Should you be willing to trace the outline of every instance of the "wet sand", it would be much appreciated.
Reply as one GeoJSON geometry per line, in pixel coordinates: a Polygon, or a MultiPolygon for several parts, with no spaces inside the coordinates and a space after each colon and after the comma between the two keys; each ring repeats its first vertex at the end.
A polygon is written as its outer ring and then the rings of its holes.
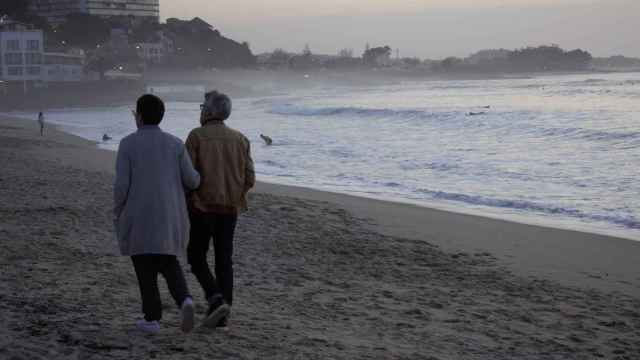
{"type": "MultiPolygon", "coordinates": [[[[139,335],[132,327],[141,310],[136,279],[129,258],[118,257],[111,219],[114,153],[96,149],[93,143],[51,129],[41,138],[35,123],[0,118],[0,359],[23,359],[415,359],[640,359],[640,278],[633,260],[640,258],[640,245],[633,241],[513,223],[404,205],[261,183],[251,197],[252,210],[239,220],[235,245],[236,301],[229,329],[181,334],[178,328],[178,313],[162,281],[161,288],[165,310],[160,335],[139,335]]],[[[200,317],[206,311],[201,291],[182,260],[200,317]]]]}

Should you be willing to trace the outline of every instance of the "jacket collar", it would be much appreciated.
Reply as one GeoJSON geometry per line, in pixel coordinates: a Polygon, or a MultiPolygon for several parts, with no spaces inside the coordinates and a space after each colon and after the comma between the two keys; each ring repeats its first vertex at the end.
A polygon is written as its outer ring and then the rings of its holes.
{"type": "Polygon", "coordinates": [[[157,131],[161,130],[159,126],[157,125],[144,125],[137,129],[140,131],[154,130],[157,131]]]}
{"type": "Polygon", "coordinates": [[[205,127],[208,126],[221,125],[225,125],[224,121],[222,120],[210,120],[206,122],[201,126],[205,127]]]}

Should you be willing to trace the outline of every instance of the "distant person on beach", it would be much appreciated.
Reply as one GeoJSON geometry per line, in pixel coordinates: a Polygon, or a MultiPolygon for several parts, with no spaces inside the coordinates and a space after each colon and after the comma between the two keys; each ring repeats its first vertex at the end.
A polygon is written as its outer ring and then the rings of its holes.
{"type": "Polygon", "coordinates": [[[105,133],[106,134],[103,134],[102,140],[106,142],[107,141],[111,140],[112,139],[109,135],[105,133]]]}
{"type": "Polygon", "coordinates": [[[162,131],[158,125],[164,116],[165,108],[161,99],[153,95],[144,95],[138,99],[134,116],[138,130],[121,140],[117,156],[114,195],[115,204],[114,211],[117,235],[122,255],[131,257],[140,288],[144,318],[137,323],[138,330],[153,333],[159,332],[162,313],[162,306],[157,280],[158,274],[162,274],[166,281],[170,292],[181,311],[181,329],[185,332],[191,331],[194,325],[194,305],[177,256],[184,255],[189,232],[189,222],[184,189],[196,189],[200,183],[200,177],[194,168],[182,140],[162,131]]]}
{"type": "Polygon", "coordinates": [[[202,182],[198,190],[189,195],[189,206],[191,225],[190,238],[187,253],[192,272],[202,286],[209,306],[203,325],[211,327],[226,327],[233,299],[233,241],[238,215],[248,209],[247,193],[255,184],[254,164],[251,157],[249,140],[241,133],[226,126],[225,121],[231,115],[232,105],[229,96],[213,91],[205,94],[205,100],[201,107],[200,122],[202,126],[191,131],[186,142],[186,146],[197,171],[201,174],[202,182]],[[215,261],[215,278],[211,272],[207,259],[207,254],[212,241],[215,261]]]}
{"type": "Polygon", "coordinates": [[[39,112],[38,117],[38,123],[40,127],[40,133],[42,137],[44,135],[44,131],[45,121],[43,112],[39,112]]]}

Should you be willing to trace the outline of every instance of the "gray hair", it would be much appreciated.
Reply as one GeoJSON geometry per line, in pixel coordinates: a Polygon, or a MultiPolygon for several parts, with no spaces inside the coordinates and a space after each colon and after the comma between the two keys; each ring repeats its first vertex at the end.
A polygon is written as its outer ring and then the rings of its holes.
{"type": "Polygon", "coordinates": [[[210,91],[205,94],[205,100],[203,106],[203,111],[205,118],[209,119],[224,120],[228,119],[231,113],[232,107],[232,103],[230,98],[226,95],[222,93],[215,91],[210,91]]]}

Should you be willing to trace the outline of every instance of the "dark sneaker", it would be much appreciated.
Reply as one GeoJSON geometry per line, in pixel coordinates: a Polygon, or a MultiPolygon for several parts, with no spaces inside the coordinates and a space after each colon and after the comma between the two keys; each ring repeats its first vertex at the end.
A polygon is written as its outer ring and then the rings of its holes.
{"type": "Polygon", "coordinates": [[[203,321],[203,326],[208,327],[215,328],[221,320],[229,315],[230,308],[220,295],[212,297],[206,318],[203,321]]]}

